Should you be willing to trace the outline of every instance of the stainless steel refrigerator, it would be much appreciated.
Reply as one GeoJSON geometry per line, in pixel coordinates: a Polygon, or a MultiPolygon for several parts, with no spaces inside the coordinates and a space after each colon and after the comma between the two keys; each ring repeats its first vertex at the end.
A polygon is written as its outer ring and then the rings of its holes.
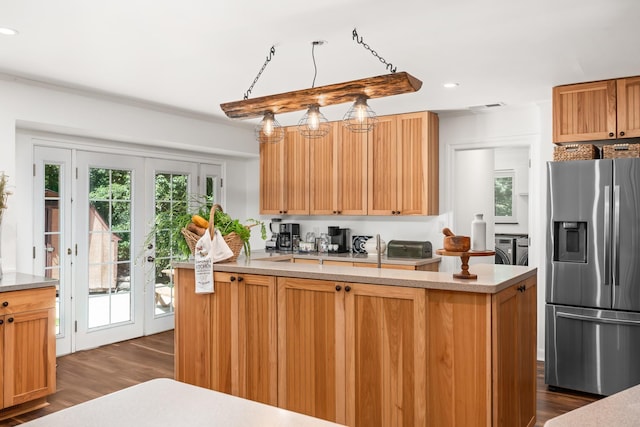
{"type": "Polygon", "coordinates": [[[548,162],[548,227],[546,273],[546,309],[545,382],[550,385],[604,395],[609,395],[640,383],[640,159],[616,159],[561,162],[548,162]]]}

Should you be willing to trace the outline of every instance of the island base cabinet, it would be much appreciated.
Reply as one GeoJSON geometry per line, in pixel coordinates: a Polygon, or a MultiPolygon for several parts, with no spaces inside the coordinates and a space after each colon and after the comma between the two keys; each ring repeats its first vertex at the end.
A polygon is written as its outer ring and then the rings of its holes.
{"type": "Polygon", "coordinates": [[[424,426],[425,372],[425,290],[419,289],[289,278],[278,278],[278,303],[279,377],[278,398],[280,407],[355,427],[398,426],[424,426]]]}
{"type": "Polygon", "coordinates": [[[0,313],[0,378],[2,385],[0,389],[0,420],[46,406],[46,396],[55,393],[56,375],[55,326],[55,287],[1,293],[3,303],[0,313]]]}

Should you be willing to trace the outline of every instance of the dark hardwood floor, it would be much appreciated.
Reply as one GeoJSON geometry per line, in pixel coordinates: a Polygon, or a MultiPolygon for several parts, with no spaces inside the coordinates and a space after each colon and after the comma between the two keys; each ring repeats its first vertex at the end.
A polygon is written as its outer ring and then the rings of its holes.
{"type": "MultiPolygon", "coordinates": [[[[46,408],[0,422],[0,427],[16,426],[25,422],[77,404],[151,379],[163,377],[173,378],[174,373],[173,358],[174,331],[153,335],[59,357],[57,361],[57,392],[48,399],[50,403],[46,408]]],[[[544,365],[539,361],[537,380],[537,419],[536,426],[542,426],[548,419],[597,400],[597,396],[583,394],[566,391],[549,391],[544,384],[544,365]]]]}

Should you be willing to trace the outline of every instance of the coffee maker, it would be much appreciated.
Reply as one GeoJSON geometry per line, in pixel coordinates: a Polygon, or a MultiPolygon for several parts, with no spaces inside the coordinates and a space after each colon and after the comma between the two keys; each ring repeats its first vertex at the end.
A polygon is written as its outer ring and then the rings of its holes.
{"type": "Polygon", "coordinates": [[[279,227],[281,223],[282,219],[280,218],[272,218],[270,225],[269,223],[269,227],[271,234],[271,239],[265,242],[265,250],[278,250],[279,234],[279,227]]]}
{"type": "Polygon", "coordinates": [[[340,228],[337,226],[328,226],[328,235],[330,240],[329,245],[329,252],[334,253],[345,253],[349,252],[348,242],[350,242],[350,229],[346,228],[340,228]]]}
{"type": "Polygon", "coordinates": [[[281,251],[294,251],[293,243],[296,238],[299,242],[300,230],[300,225],[296,223],[279,223],[279,231],[277,245],[277,249],[281,251]]]}

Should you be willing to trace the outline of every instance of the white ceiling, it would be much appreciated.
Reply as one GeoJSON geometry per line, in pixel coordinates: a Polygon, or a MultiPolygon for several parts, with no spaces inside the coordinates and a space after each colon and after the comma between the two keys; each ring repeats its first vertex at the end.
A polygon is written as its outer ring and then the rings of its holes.
{"type": "MultiPolygon", "coordinates": [[[[329,42],[315,49],[317,68],[316,87],[388,73],[383,64],[352,40],[351,33],[355,27],[363,40],[400,71],[406,71],[424,82],[420,92],[369,101],[378,115],[421,110],[443,111],[501,102],[512,106],[551,99],[551,88],[559,84],[640,75],[640,0],[324,0],[316,2],[293,0],[56,0],[1,0],[0,5],[0,26],[15,28],[21,33],[15,37],[0,36],[0,72],[43,81],[114,94],[225,118],[218,104],[241,99],[263,64],[271,46],[276,45],[276,54],[255,86],[251,98],[311,87],[314,74],[310,43],[315,39],[329,42]],[[443,82],[460,82],[456,89],[443,89],[443,82]]],[[[324,109],[329,120],[339,119],[349,106],[345,104],[324,109]]],[[[282,124],[294,124],[302,112],[278,117],[282,124]]]]}

